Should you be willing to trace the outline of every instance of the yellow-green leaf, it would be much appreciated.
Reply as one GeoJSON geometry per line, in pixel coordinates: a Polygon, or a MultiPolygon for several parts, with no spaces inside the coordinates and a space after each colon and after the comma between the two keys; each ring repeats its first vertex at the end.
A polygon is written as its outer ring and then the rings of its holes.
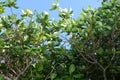
{"type": "Polygon", "coordinates": [[[0,7],[0,14],[4,13],[5,11],[6,10],[2,7],[0,7]]]}

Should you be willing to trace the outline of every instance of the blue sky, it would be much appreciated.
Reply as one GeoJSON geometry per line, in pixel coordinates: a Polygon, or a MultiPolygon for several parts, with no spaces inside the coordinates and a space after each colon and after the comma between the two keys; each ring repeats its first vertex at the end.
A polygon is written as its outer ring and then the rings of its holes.
{"type": "MultiPolygon", "coordinates": [[[[35,10],[39,11],[41,13],[43,11],[48,11],[50,14],[52,18],[57,18],[58,14],[56,11],[49,11],[49,10],[51,7],[52,2],[55,2],[55,0],[17,0],[17,4],[19,7],[19,9],[18,10],[14,10],[15,13],[20,14],[21,14],[21,10],[24,9],[29,8],[27,9],[35,10]]],[[[73,14],[75,15],[73,17],[77,18],[82,10],[82,8],[87,8],[88,5],[92,6],[92,8],[96,8],[100,6],[101,4],[101,0],[59,0],[59,3],[62,8],[72,8],[74,12],[73,14]]]]}

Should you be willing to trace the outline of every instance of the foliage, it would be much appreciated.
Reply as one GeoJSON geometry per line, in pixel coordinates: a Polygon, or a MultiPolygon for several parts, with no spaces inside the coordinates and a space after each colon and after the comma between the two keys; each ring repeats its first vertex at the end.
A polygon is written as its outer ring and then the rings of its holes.
{"type": "Polygon", "coordinates": [[[18,9],[18,6],[16,4],[16,0],[7,0],[5,1],[0,1],[0,58],[0,80],[57,80],[94,80],[118,80],[120,73],[120,27],[120,5],[119,0],[115,0],[105,1],[102,2],[102,6],[96,9],[92,9],[89,5],[87,10],[83,9],[83,12],[80,13],[80,17],[76,19],[72,18],[72,13],[73,13],[72,9],[64,9],[60,7],[57,0],[52,4],[52,8],[49,10],[58,10],[60,19],[56,21],[49,17],[51,15],[47,12],[40,13],[36,11],[31,11],[30,9],[26,9],[22,10],[23,14],[19,15],[13,13],[12,9],[14,8],[18,9]],[[6,8],[11,8],[11,14],[5,15],[6,8]],[[68,46],[64,45],[68,42],[68,46]],[[66,47],[70,47],[69,49],[66,47]]]}

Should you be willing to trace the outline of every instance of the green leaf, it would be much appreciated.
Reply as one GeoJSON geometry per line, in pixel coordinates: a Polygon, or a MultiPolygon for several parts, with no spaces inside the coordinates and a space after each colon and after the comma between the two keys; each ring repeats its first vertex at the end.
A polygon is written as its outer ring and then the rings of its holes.
{"type": "Polygon", "coordinates": [[[43,69],[43,65],[41,64],[38,69],[38,71],[42,71],[43,69]]]}
{"type": "Polygon", "coordinates": [[[14,5],[12,6],[16,9],[20,8],[18,6],[14,5]]]}
{"type": "Polygon", "coordinates": [[[3,76],[0,76],[0,80],[5,80],[3,76]]]}
{"type": "Polygon", "coordinates": [[[50,76],[51,80],[56,79],[54,78],[58,75],[55,73],[51,73],[50,76]]]}
{"type": "Polygon", "coordinates": [[[120,51],[116,51],[116,54],[120,54],[120,51]]]}
{"type": "Polygon", "coordinates": [[[36,68],[36,64],[32,64],[33,67],[36,68]]]}
{"type": "Polygon", "coordinates": [[[69,68],[69,73],[72,74],[75,70],[75,65],[73,64],[71,64],[69,68]]]}
{"type": "Polygon", "coordinates": [[[0,46],[3,45],[4,45],[4,41],[0,39],[0,46]]]}
{"type": "Polygon", "coordinates": [[[89,5],[87,8],[91,10],[93,8],[89,5]]]}
{"type": "Polygon", "coordinates": [[[80,79],[84,77],[84,74],[76,74],[72,76],[75,78],[80,79]]]}
{"type": "Polygon", "coordinates": [[[52,3],[52,8],[49,10],[55,10],[59,9],[59,4],[57,0],[56,2],[52,3]]]}
{"type": "Polygon", "coordinates": [[[92,26],[88,26],[86,29],[89,34],[90,30],[91,32],[92,26]]]}
{"type": "Polygon", "coordinates": [[[120,0],[117,0],[117,2],[120,6],[120,0]]]}
{"type": "Polygon", "coordinates": [[[97,53],[102,54],[103,54],[103,50],[104,51],[102,47],[100,47],[97,51],[97,53]]]}
{"type": "Polygon", "coordinates": [[[22,14],[23,18],[25,16],[29,16],[27,17],[33,18],[33,12],[29,9],[25,9],[23,11],[22,9],[23,16],[22,14]]]}
{"type": "Polygon", "coordinates": [[[12,7],[13,7],[17,9],[18,7],[16,5],[16,0],[7,0],[7,5],[5,6],[12,7]]]}
{"type": "Polygon", "coordinates": [[[2,7],[0,7],[0,14],[4,13],[5,11],[6,10],[2,7]]]}
{"type": "Polygon", "coordinates": [[[59,32],[55,32],[54,31],[53,36],[57,37],[61,34],[59,32]]]}

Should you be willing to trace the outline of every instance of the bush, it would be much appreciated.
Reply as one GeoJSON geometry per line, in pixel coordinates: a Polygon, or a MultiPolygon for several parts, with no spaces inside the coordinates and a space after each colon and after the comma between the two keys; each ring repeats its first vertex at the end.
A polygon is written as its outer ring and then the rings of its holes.
{"type": "Polygon", "coordinates": [[[102,6],[96,9],[93,9],[89,6],[87,10],[83,9],[83,11],[80,15],[80,17],[76,19],[72,17],[73,10],[69,9],[63,9],[59,6],[58,1],[52,4],[52,8],[49,10],[58,10],[60,19],[56,21],[49,17],[49,13],[45,12],[40,13],[36,11],[32,12],[31,10],[27,9],[22,10],[23,14],[20,15],[20,17],[12,12],[12,14],[5,15],[6,6],[12,10],[14,8],[18,9],[18,6],[16,4],[16,0],[6,0],[5,2],[3,1],[0,2],[0,16],[1,14],[0,21],[0,76],[0,80],[57,80],[94,80],[118,80],[120,73],[120,46],[120,27],[119,29],[120,23],[120,5],[118,0],[113,0],[102,2],[102,6]]]}

